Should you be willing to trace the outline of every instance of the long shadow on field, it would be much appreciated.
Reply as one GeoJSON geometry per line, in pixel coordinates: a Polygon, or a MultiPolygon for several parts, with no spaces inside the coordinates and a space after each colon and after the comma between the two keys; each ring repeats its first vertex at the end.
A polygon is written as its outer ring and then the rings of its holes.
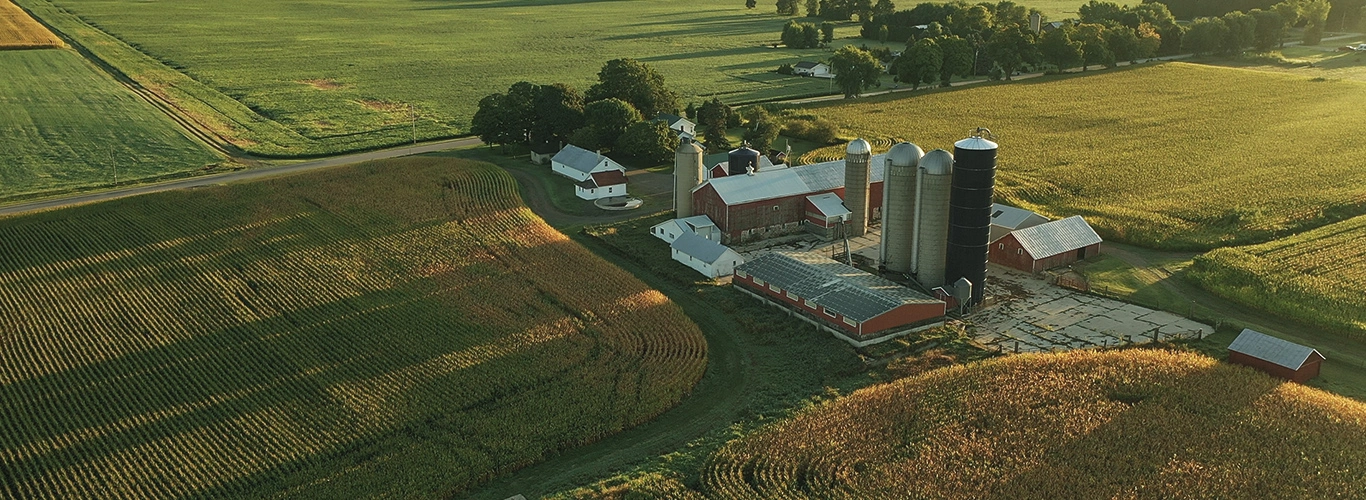
{"type": "MultiPolygon", "coordinates": [[[[1159,497],[1176,495],[1205,483],[1199,475],[1251,474],[1255,471],[1219,470],[1227,463],[1275,463],[1235,456],[1219,443],[1246,443],[1252,433],[1258,441],[1268,443],[1293,443],[1293,431],[1254,424],[1239,414],[1253,407],[1255,402],[1285,382],[1270,377],[1250,375],[1245,368],[1229,369],[1228,365],[1214,365],[1174,380],[1164,386],[1126,387],[1122,381],[1107,389],[1107,398],[1130,408],[1074,440],[1061,442],[1043,452],[1042,464],[1012,473],[1008,480],[988,488],[990,498],[1017,498],[1024,492],[1040,495],[1061,495],[1071,498],[1117,498],[1130,496],[1137,488],[1159,497]],[[1226,389],[1221,394],[1209,394],[1210,388],[1226,389]]],[[[1298,460],[1299,449],[1264,450],[1268,455],[1293,455],[1298,460]]]]}
{"type": "Polygon", "coordinates": [[[506,0],[481,2],[464,0],[414,0],[414,3],[437,4],[415,10],[472,10],[498,8],[518,8],[548,6],[555,6],[596,3],[610,3],[629,2],[634,0],[506,0]]]}

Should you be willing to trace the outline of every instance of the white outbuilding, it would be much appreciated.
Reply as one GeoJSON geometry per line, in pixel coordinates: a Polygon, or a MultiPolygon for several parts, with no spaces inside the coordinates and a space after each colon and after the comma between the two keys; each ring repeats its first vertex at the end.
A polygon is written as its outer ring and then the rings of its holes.
{"type": "Polygon", "coordinates": [[[720,242],[720,232],[715,223],[705,214],[685,218],[669,220],[656,225],[651,228],[651,234],[667,243],[672,243],[681,235],[686,232],[691,232],[710,240],[720,242]]]}
{"type": "Polygon", "coordinates": [[[578,182],[583,182],[588,180],[596,173],[615,171],[625,174],[625,167],[595,151],[589,151],[573,145],[569,145],[564,148],[551,159],[552,171],[578,182]]]}
{"type": "Polygon", "coordinates": [[[622,196],[627,194],[626,188],[627,178],[622,172],[615,170],[592,173],[587,180],[580,182],[576,185],[576,194],[580,199],[592,200],[622,196]]]}
{"type": "Polygon", "coordinates": [[[695,233],[688,231],[680,234],[670,245],[673,259],[690,267],[707,277],[714,278],[731,274],[737,265],[744,263],[744,258],[732,249],[723,245],[718,242],[707,239],[695,233]]]}

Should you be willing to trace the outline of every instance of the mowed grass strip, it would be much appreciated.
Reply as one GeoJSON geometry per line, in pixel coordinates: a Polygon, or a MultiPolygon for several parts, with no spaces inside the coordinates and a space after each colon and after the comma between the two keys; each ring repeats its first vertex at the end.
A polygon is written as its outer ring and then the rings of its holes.
{"type": "Polygon", "coordinates": [[[47,48],[59,48],[63,46],[62,41],[49,30],[9,0],[0,0],[0,50],[36,49],[47,48]]]}
{"type": "Polygon", "coordinates": [[[1304,233],[1258,245],[1218,249],[1196,258],[1189,274],[1200,285],[1220,295],[1251,306],[1360,338],[1366,338],[1366,247],[1366,215],[1304,233]]]}
{"type": "Polygon", "coordinates": [[[1163,63],[1090,75],[1030,80],[908,97],[900,96],[812,106],[799,110],[833,119],[851,135],[902,138],[928,149],[949,148],[976,126],[992,128],[1000,142],[998,197],[1053,216],[1083,215],[1107,237],[1154,248],[1200,250],[1236,244],[1257,243],[1366,213],[1366,142],[1360,137],[1366,123],[1360,104],[1366,101],[1366,83],[1351,81],[1316,81],[1300,76],[1179,63],[1163,63]]]}
{"type": "Polygon", "coordinates": [[[944,498],[967,499],[1062,498],[1301,498],[1357,496],[1366,478],[1366,405],[1196,354],[1151,350],[1112,352],[1078,351],[1061,354],[1019,355],[933,371],[923,375],[861,390],[728,444],[711,458],[701,477],[702,488],[716,498],[944,498]]]}
{"type": "MultiPolygon", "coordinates": [[[[410,106],[417,116],[418,139],[464,134],[481,98],[523,80],[545,84],[563,82],[585,91],[606,61],[623,57],[637,58],[660,71],[687,103],[715,97],[731,103],[834,92],[828,80],[776,75],[779,64],[830,58],[830,49],[797,50],[772,47],[789,17],[777,16],[771,3],[750,11],[734,0],[704,0],[684,4],[670,0],[534,1],[461,0],[430,2],[394,0],[307,2],[263,0],[243,0],[207,8],[195,0],[174,0],[145,4],[103,0],[18,0],[27,7],[105,61],[172,102],[206,126],[249,153],[271,156],[310,156],[403,143],[413,139],[410,106]]],[[[853,22],[842,25],[837,36],[854,37],[859,28],[853,22]]],[[[849,38],[836,44],[868,42],[849,38]]]]}
{"type": "Polygon", "coordinates": [[[175,122],[70,50],[0,51],[0,134],[0,200],[111,185],[116,177],[120,183],[184,174],[223,160],[219,155],[197,141],[190,139],[175,122]]]}
{"type": "Polygon", "coordinates": [[[698,328],[669,299],[550,228],[521,203],[514,179],[491,164],[449,159],[412,158],[364,164],[249,184],[156,194],[0,221],[0,324],[5,325],[4,356],[0,358],[0,498],[162,498],[190,496],[260,498],[283,493],[297,497],[458,497],[465,489],[561,449],[591,441],[649,419],[678,402],[705,370],[707,346],[698,328]]]}

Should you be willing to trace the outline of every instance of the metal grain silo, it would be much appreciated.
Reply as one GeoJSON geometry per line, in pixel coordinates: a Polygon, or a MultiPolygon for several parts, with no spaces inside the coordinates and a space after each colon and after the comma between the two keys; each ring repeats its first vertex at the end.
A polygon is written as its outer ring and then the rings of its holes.
{"type": "Polygon", "coordinates": [[[948,151],[937,149],[924,155],[919,162],[917,188],[917,222],[913,236],[914,251],[913,258],[913,272],[918,282],[929,289],[950,283],[946,279],[946,258],[948,242],[950,210],[954,158],[948,151]]]}
{"type": "Polygon", "coordinates": [[[917,198],[916,193],[918,164],[924,152],[917,146],[903,141],[893,146],[886,155],[882,209],[882,230],[880,244],[880,262],[886,270],[909,274],[912,269],[912,259],[913,247],[912,234],[914,230],[917,198]]]}
{"type": "Polygon", "coordinates": [[[990,131],[979,127],[970,137],[955,143],[950,207],[946,280],[954,283],[960,278],[965,278],[972,283],[972,294],[969,306],[979,304],[983,298],[986,272],[992,208],[994,197],[994,180],[998,145],[989,139],[990,131]]]}
{"type": "Polygon", "coordinates": [[[862,236],[866,233],[869,208],[871,146],[866,140],[859,138],[849,143],[846,150],[844,196],[845,205],[851,212],[849,220],[846,224],[846,235],[852,237],[862,236]]]}
{"type": "Polygon", "coordinates": [[[743,175],[750,171],[758,171],[760,153],[757,151],[746,146],[728,152],[728,166],[727,170],[729,175],[743,175]]]}
{"type": "Polygon", "coordinates": [[[676,158],[674,174],[674,208],[676,212],[675,218],[684,218],[693,216],[692,190],[704,180],[705,170],[703,162],[703,149],[694,142],[684,139],[676,150],[676,158]]]}

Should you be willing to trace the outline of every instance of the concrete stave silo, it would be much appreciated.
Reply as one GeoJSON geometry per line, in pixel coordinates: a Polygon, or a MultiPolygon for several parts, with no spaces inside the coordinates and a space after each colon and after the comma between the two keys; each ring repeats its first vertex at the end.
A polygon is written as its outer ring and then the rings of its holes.
{"type": "Polygon", "coordinates": [[[955,143],[949,222],[948,249],[946,264],[946,280],[955,282],[960,278],[965,278],[972,283],[972,299],[968,305],[978,305],[983,298],[988,254],[992,205],[994,201],[994,181],[998,145],[985,137],[991,132],[979,128],[972,136],[955,143]]]}
{"type": "Polygon", "coordinates": [[[692,190],[705,179],[705,167],[703,161],[704,150],[693,141],[683,140],[676,150],[674,177],[674,208],[676,213],[675,218],[686,218],[694,215],[693,206],[692,190]]]}
{"type": "Polygon", "coordinates": [[[949,226],[949,220],[954,158],[948,151],[937,149],[925,154],[919,162],[917,188],[917,224],[912,238],[914,247],[913,272],[918,282],[929,289],[950,283],[946,279],[946,266],[949,226]]]}
{"type": "Polygon", "coordinates": [[[856,237],[865,235],[867,231],[869,207],[871,146],[865,139],[859,138],[849,143],[846,152],[844,194],[845,207],[851,212],[846,226],[846,235],[850,237],[856,237]]]}
{"type": "Polygon", "coordinates": [[[886,156],[882,209],[882,230],[880,244],[880,262],[886,270],[907,274],[911,273],[914,249],[912,236],[916,222],[918,164],[923,152],[918,146],[903,141],[893,146],[886,156]]]}

